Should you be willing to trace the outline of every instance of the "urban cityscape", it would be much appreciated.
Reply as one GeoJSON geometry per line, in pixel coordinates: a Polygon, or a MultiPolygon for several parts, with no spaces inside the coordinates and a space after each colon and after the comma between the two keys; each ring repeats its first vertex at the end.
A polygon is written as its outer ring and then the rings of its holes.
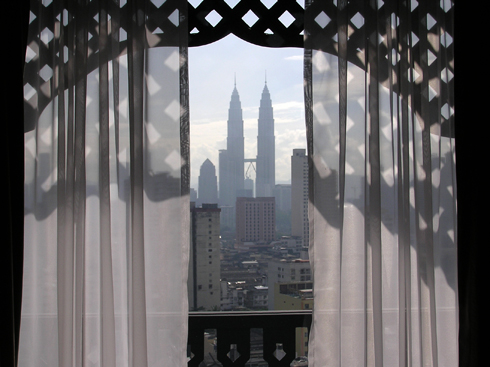
{"type": "Polygon", "coordinates": [[[226,149],[220,149],[218,167],[207,157],[199,167],[198,188],[191,188],[191,243],[188,290],[190,311],[294,310],[313,309],[313,282],[308,255],[308,165],[306,149],[298,148],[291,151],[290,163],[291,175],[289,184],[276,184],[274,108],[269,88],[265,79],[257,110],[257,151],[255,157],[245,157],[243,118],[239,91],[235,82],[230,98],[227,123],[226,149]]]}

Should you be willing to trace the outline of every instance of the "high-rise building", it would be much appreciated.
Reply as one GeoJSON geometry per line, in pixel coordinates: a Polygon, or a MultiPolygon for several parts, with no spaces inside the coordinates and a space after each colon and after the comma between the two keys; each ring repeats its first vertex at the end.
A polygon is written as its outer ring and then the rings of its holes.
{"type": "Polygon", "coordinates": [[[272,103],[269,91],[266,83],[263,90],[260,102],[259,112],[257,145],[256,178],[256,197],[270,197],[274,195],[275,181],[275,147],[274,124],[272,103]]]}
{"type": "Polygon", "coordinates": [[[275,187],[274,196],[276,200],[276,209],[280,211],[289,212],[291,211],[291,184],[276,184],[275,187]]]}
{"type": "Polygon", "coordinates": [[[254,182],[250,177],[246,177],[245,180],[244,187],[245,191],[244,195],[240,195],[240,196],[247,197],[254,197],[254,182]]]}
{"type": "Polygon", "coordinates": [[[193,202],[197,202],[197,190],[191,187],[190,190],[190,201],[193,202]]]}
{"type": "Polygon", "coordinates": [[[280,236],[291,236],[291,184],[275,184],[275,190],[274,194],[276,205],[276,224],[277,234],[280,236]]]}
{"type": "Polygon", "coordinates": [[[293,149],[293,153],[291,157],[291,235],[301,237],[303,241],[303,246],[308,246],[309,240],[308,204],[308,159],[305,149],[293,149]]]}
{"type": "MultiPolygon", "coordinates": [[[[236,199],[239,194],[243,192],[244,188],[244,144],[243,125],[242,110],[238,92],[235,84],[234,89],[232,93],[228,115],[227,132],[227,150],[220,150],[219,157],[219,203],[221,207],[235,207],[236,199]]],[[[223,218],[223,222],[234,224],[234,218],[223,218]]],[[[234,209],[228,212],[234,216],[234,209]]]]}
{"type": "Polygon", "coordinates": [[[227,149],[220,151],[219,183],[220,205],[229,205],[234,206],[238,192],[244,189],[244,146],[243,123],[241,104],[236,86],[232,93],[228,115],[227,132],[227,149]]]}
{"type": "MultiPolygon", "coordinates": [[[[275,295],[276,283],[300,283],[311,282],[301,288],[305,289],[312,289],[313,281],[309,260],[303,259],[297,259],[291,260],[282,259],[278,260],[273,260],[268,263],[268,275],[269,309],[271,310],[275,308],[275,295]]],[[[280,309],[287,309],[287,307],[280,307],[280,309]]]]}
{"type": "Polygon", "coordinates": [[[204,203],[211,204],[218,204],[218,198],[216,170],[214,164],[207,158],[203,163],[200,168],[200,173],[198,181],[198,206],[204,203]]]}
{"type": "Polygon", "coordinates": [[[239,242],[269,242],[275,240],[275,198],[273,197],[249,198],[242,197],[237,198],[236,213],[236,240],[239,242]]]}
{"type": "Polygon", "coordinates": [[[191,211],[190,220],[191,224],[190,243],[191,250],[190,252],[188,286],[189,308],[192,310],[204,309],[205,310],[220,310],[220,210],[217,204],[203,204],[202,207],[195,207],[194,203],[191,203],[191,211]]]}

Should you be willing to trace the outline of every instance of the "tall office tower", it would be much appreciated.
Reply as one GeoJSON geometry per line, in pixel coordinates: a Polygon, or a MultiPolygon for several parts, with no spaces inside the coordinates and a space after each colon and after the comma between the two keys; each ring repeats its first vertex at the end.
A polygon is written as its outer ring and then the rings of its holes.
{"type": "Polygon", "coordinates": [[[275,240],[275,197],[246,198],[242,197],[237,198],[236,213],[236,240],[239,242],[269,242],[275,240]]]}
{"type": "Polygon", "coordinates": [[[219,151],[219,206],[221,207],[229,205],[232,202],[230,188],[231,190],[231,182],[230,173],[228,169],[229,163],[229,157],[227,149],[223,149],[219,151]]]}
{"type": "Polygon", "coordinates": [[[303,246],[308,246],[309,242],[308,202],[308,159],[305,149],[293,149],[293,154],[291,157],[291,235],[302,237],[303,242],[303,246]]]}
{"type": "Polygon", "coordinates": [[[204,203],[211,204],[217,204],[218,202],[217,182],[216,171],[214,164],[207,158],[203,163],[200,168],[200,173],[198,181],[198,206],[204,203]]]}
{"type": "Polygon", "coordinates": [[[274,124],[272,103],[269,91],[266,83],[263,90],[260,102],[259,112],[257,145],[256,176],[256,197],[269,197],[273,196],[275,185],[275,147],[274,124]]]}
{"type": "Polygon", "coordinates": [[[219,310],[220,304],[220,210],[216,204],[203,204],[201,208],[195,207],[194,203],[191,203],[191,211],[190,220],[191,224],[190,245],[191,249],[189,263],[188,291],[189,307],[192,310],[202,309],[207,310],[219,310]]]}
{"type": "Polygon", "coordinates": [[[276,184],[275,187],[274,196],[276,200],[276,209],[280,211],[286,212],[290,212],[291,210],[291,184],[276,184]]]}
{"type": "Polygon", "coordinates": [[[244,188],[245,190],[245,195],[241,195],[241,196],[246,197],[254,197],[254,193],[253,195],[254,189],[254,181],[250,178],[249,177],[245,178],[244,188]]]}
{"type": "Polygon", "coordinates": [[[291,235],[291,184],[276,184],[275,187],[274,194],[276,206],[276,228],[278,235],[282,236],[287,235],[291,235]]]}
{"type": "MultiPolygon", "coordinates": [[[[231,98],[228,116],[227,133],[227,150],[220,150],[219,157],[219,203],[221,207],[235,207],[236,199],[239,194],[243,192],[244,186],[244,145],[243,124],[241,104],[235,83],[231,98]]],[[[234,218],[234,209],[223,213],[227,217],[229,212],[232,218],[222,218],[224,222],[229,223],[234,226],[235,222],[234,218]]]]}
{"type": "Polygon", "coordinates": [[[193,202],[197,202],[197,196],[198,198],[197,190],[193,188],[190,188],[190,201],[193,202]]]}
{"type": "Polygon", "coordinates": [[[274,259],[268,262],[268,298],[269,302],[268,304],[269,310],[278,309],[292,309],[287,306],[281,305],[276,302],[276,298],[278,287],[274,284],[281,283],[295,283],[303,289],[312,289],[313,281],[309,260],[297,259],[292,260],[290,259],[274,259]],[[301,282],[304,285],[300,286],[301,282]]]}

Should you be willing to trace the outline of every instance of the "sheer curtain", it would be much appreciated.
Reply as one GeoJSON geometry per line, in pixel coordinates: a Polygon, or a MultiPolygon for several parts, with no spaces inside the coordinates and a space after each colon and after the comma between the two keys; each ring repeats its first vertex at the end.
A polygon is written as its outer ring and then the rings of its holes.
{"type": "MultiPolygon", "coordinates": [[[[19,366],[115,365],[120,366],[185,365],[187,334],[187,282],[189,201],[186,1],[114,0],[82,1],[32,0],[24,84],[25,114],[25,251],[19,366]]],[[[317,366],[455,366],[458,362],[458,323],[456,257],[456,200],[454,144],[452,28],[452,1],[316,1],[307,1],[305,15],[305,90],[308,149],[310,160],[310,252],[315,281],[315,306],[309,360],[317,366]]]]}
{"type": "Polygon", "coordinates": [[[310,161],[310,256],[313,265],[315,306],[309,360],[317,366],[458,366],[458,301],[457,294],[455,150],[453,136],[453,110],[452,3],[448,1],[337,1],[308,1],[305,16],[305,62],[308,150],[310,161]]]}
{"type": "Polygon", "coordinates": [[[187,326],[187,270],[189,241],[187,59],[186,3],[182,1],[54,1],[40,0],[31,2],[29,37],[27,44],[24,85],[25,113],[25,252],[22,315],[20,335],[19,366],[129,366],[184,365],[186,360],[187,326]],[[160,27],[150,21],[148,14],[159,14],[160,27]]]}

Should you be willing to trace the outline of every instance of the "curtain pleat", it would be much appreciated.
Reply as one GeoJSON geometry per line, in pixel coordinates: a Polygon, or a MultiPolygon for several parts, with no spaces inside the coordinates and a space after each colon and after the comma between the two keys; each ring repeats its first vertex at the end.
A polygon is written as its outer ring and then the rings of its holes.
{"type": "Polygon", "coordinates": [[[102,290],[100,304],[101,312],[104,316],[101,321],[101,329],[100,358],[102,366],[115,366],[116,356],[115,324],[113,279],[111,246],[112,242],[111,229],[111,218],[110,169],[110,148],[108,142],[110,137],[109,120],[109,103],[110,99],[109,92],[109,68],[108,61],[116,56],[111,53],[111,41],[109,37],[108,18],[108,11],[109,0],[101,0],[99,4],[99,22],[100,26],[99,37],[99,119],[100,125],[99,148],[100,152],[99,161],[100,205],[100,282],[102,290]]]}
{"type": "Polygon", "coordinates": [[[0,206],[3,220],[1,224],[2,242],[3,253],[0,262],[0,278],[2,279],[1,292],[3,296],[2,305],[3,316],[0,322],[0,338],[2,365],[9,366],[17,366],[17,360],[21,311],[23,259],[23,185],[24,174],[22,164],[24,156],[23,143],[23,103],[22,96],[23,92],[22,77],[26,46],[28,21],[29,17],[29,6],[23,2],[11,2],[5,4],[4,12],[15,16],[15,22],[3,23],[4,32],[9,32],[15,36],[7,37],[5,46],[9,51],[9,57],[4,60],[3,65],[9,72],[9,92],[4,94],[2,99],[4,118],[7,122],[15,110],[15,123],[7,124],[3,133],[4,138],[1,149],[1,154],[4,159],[3,184],[3,194],[0,206]]]}
{"type": "Polygon", "coordinates": [[[128,288],[129,308],[129,331],[130,335],[129,356],[130,366],[147,366],[146,333],[146,324],[142,318],[145,314],[146,305],[144,259],[144,249],[145,245],[144,232],[143,181],[144,160],[143,155],[143,120],[145,97],[144,85],[145,53],[145,25],[146,11],[144,2],[128,1],[129,10],[127,22],[129,22],[128,37],[128,54],[129,108],[130,120],[129,124],[130,142],[130,184],[131,218],[130,228],[131,238],[131,247],[129,253],[129,264],[128,275],[131,280],[128,288]]]}
{"type": "Polygon", "coordinates": [[[25,264],[19,363],[23,366],[130,366],[181,365],[186,364],[188,232],[189,210],[189,145],[186,2],[170,1],[157,5],[150,1],[33,1],[31,5],[31,14],[24,81],[25,125],[25,264]],[[148,23],[148,12],[157,12],[164,20],[161,31],[156,31],[148,23]]]}
{"type": "Polygon", "coordinates": [[[366,263],[366,299],[366,309],[373,311],[367,313],[366,333],[372,336],[372,343],[368,343],[366,364],[372,366],[383,366],[383,343],[377,342],[382,340],[383,318],[382,312],[383,306],[382,273],[382,223],[381,207],[382,203],[381,182],[380,110],[382,107],[379,98],[379,85],[378,81],[380,76],[379,63],[380,55],[378,47],[379,37],[379,25],[378,16],[382,17],[382,13],[378,14],[376,0],[371,0],[366,6],[365,34],[366,40],[366,100],[366,162],[365,199],[365,219],[366,263]]]}
{"type": "Polygon", "coordinates": [[[339,1],[307,1],[305,15],[305,100],[308,150],[310,166],[310,254],[315,282],[314,291],[315,303],[309,361],[312,365],[346,366],[457,366],[458,322],[456,267],[456,199],[452,104],[452,2],[425,2],[339,1]]]}

